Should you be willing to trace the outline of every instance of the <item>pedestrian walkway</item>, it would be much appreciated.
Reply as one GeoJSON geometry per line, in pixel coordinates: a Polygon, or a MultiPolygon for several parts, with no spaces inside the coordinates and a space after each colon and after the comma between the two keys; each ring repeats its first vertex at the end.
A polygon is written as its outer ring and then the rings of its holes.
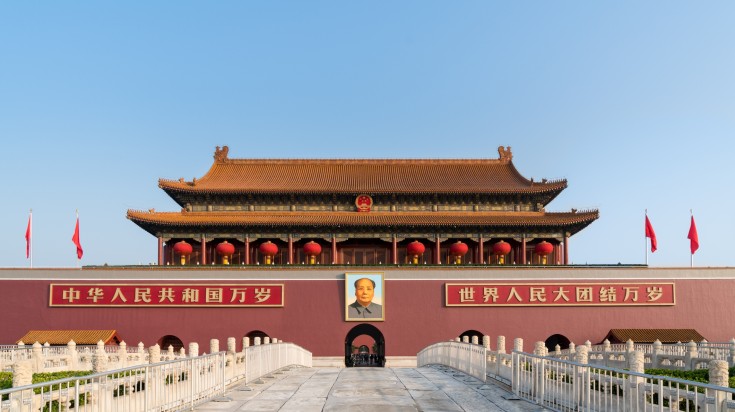
{"type": "Polygon", "coordinates": [[[519,399],[503,387],[490,383],[486,384],[461,372],[442,366],[416,368],[290,368],[266,376],[247,385],[239,384],[229,388],[225,396],[198,406],[195,411],[297,411],[301,412],[316,411],[378,411],[383,412],[402,411],[440,411],[444,412],[465,411],[542,411],[542,407],[519,399]]]}

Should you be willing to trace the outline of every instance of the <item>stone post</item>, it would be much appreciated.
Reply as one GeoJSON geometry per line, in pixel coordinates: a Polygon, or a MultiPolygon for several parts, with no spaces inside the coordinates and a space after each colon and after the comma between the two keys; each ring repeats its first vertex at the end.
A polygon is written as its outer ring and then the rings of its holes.
{"type": "Polygon", "coordinates": [[[199,356],[199,347],[198,343],[194,342],[190,342],[189,345],[189,353],[188,355],[190,358],[199,356]]]}
{"type": "Polygon", "coordinates": [[[257,346],[261,345],[261,338],[259,337],[255,337],[254,340],[254,345],[257,346]]]}
{"type": "Polygon", "coordinates": [[[475,345],[477,345],[479,344],[479,340],[478,337],[479,336],[473,335],[471,339],[471,343],[475,345]]]}
{"type": "Polygon", "coordinates": [[[104,372],[108,370],[108,357],[104,349],[104,343],[99,341],[96,349],[92,355],[92,369],[94,373],[104,372]],[[102,343],[102,345],[99,344],[102,343]]]}
{"type": "Polygon", "coordinates": [[[561,355],[561,348],[559,344],[556,344],[555,347],[555,352],[554,352],[557,357],[561,355]]]}
{"type": "Polygon", "coordinates": [[[76,347],[76,343],[71,339],[67,344],[67,352],[69,359],[69,367],[73,370],[78,370],[78,353],[76,347]]]}
{"type": "Polygon", "coordinates": [[[280,341],[276,338],[271,338],[271,343],[273,343],[274,344],[279,342],[280,341]]]}
{"type": "Polygon", "coordinates": [[[263,340],[263,344],[265,344],[266,345],[271,343],[271,341],[270,337],[266,336],[263,340]]]}
{"type": "Polygon", "coordinates": [[[454,340],[456,342],[461,342],[461,338],[459,337],[455,337],[454,340]]]}
{"type": "MultiPolygon", "coordinates": [[[[587,410],[590,404],[590,389],[591,385],[590,378],[590,371],[588,366],[575,366],[576,371],[575,376],[576,376],[575,383],[577,386],[577,392],[580,396],[579,403],[582,407],[581,410],[587,410]]],[[[589,360],[589,347],[586,345],[582,345],[576,348],[576,354],[574,358],[575,362],[583,365],[587,365],[589,360]]]]}
{"type": "Polygon", "coordinates": [[[32,369],[34,373],[40,373],[44,371],[44,366],[45,360],[43,355],[42,346],[39,342],[35,342],[32,346],[32,369]]]}
{"type": "Polygon", "coordinates": [[[482,343],[486,350],[491,350],[490,339],[491,338],[487,335],[484,335],[482,341],[482,343]]]}
{"type": "Polygon", "coordinates": [[[157,343],[149,348],[149,363],[157,363],[161,361],[161,354],[160,347],[157,343]]]}
{"type": "MultiPolygon", "coordinates": [[[[709,362],[709,384],[719,386],[726,388],[729,388],[729,381],[728,362],[721,360],[713,360],[709,362]]],[[[711,397],[715,399],[715,406],[716,410],[727,410],[725,403],[728,397],[728,392],[715,390],[711,389],[707,389],[707,397],[711,397]]]]}
{"type": "MultiPolygon", "coordinates": [[[[646,393],[644,388],[645,384],[645,378],[632,374],[629,377],[630,387],[628,390],[624,390],[624,394],[629,410],[645,410],[646,397],[646,393]]],[[[631,372],[643,374],[644,372],[644,364],[645,360],[643,351],[633,351],[628,354],[628,368],[631,372]]]]}
{"type": "Polygon", "coordinates": [[[634,342],[630,339],[629,338],[626,342],[626,353],[629,353],[634,351],[634,342]]]}
{"type": "Polygon", "coordinates": [[[735,366],[735,338],[730,339],[728,363],[729,363],[730,367],[735,366]]]}
{"type": "Polygon", "coordinates": [[[219,340],[217,339],[211,339],[210,342],[210,352],[208,353],[213,354],[219,352],[219,340]]]}
{"type": "Polygon", "coordinates": [[[535,342],[533,354],[539,356],[545,356],[545,350],[546,352],[545,343],[542,341],[538,341],[536,342],[535,342]]]}
{"type": "Polygon", "coordinates": [[[504,354],[506,353],[505,342],[505,336],[498,336],[497,339],[497,352],[500,354],[504,354]]]}
{"type": "Polygon", "coordinates": [[[572,342],[570,342],[569,349],[568,347],[570,355],[569,360],[573,360],[576,353],[576,345],[572,342]]]}
{"type": "Polygon", "coordinates": [[[591,350],[591,345],[592,347],[591,341],[587,340],[585,343],[585,346],[587,346],[587,348],[591,350]]]}
{"type": "Polygon", "coordinates": [[[697,345],[694,341],[690,341],[690,342],[686,344],[685,363],[687,370],[693,370],[695,365],[693,364],[698,355],[697,345]]]}
{"type": "Polygon", "coordinates": [[[465,336],[467,335],[463,336],[462,335],[461,339],[463,343],[469,343],[469,336],[465,336]]]}
{"type": "Polygon", "coordinates": [[[243,351],[248,347],[250,346],[250,338],[248,337],[243,337],[242,339],[242,343],[243,351]]]}
{"type": "Polygon", "coordinates": [[[12,386],[15,387],[30,385],[32,384],[32,379],[33,373],[32,366],[32,362],[26,361],[20,361],[15,363],[11,366],[13,375],[12,378],[12,386]]]}
{"type": "Polygon", "coordinates": [[[514,351],[522,352],[523,350],[523,339],[521,338],[515,338],[514,341],[514,351]]]}
{"type": "Polygon", "coordinates": [[[167,356],[169,361],[175,359],[175,354],[174,347],[171,345],[169,345],[167,352],[167,356]]]}
{"type": "Polygon", "coordinates": [[[662,354],[662,344],[660,340],[656,339],[652,344],[651,365],[652,368],[659,368],[660,364],[659,356],[662,354]]]}
{"type": "Polygon", "coordinates": [[[186,352],[184,348],[185,347],[181,347],[179,351],[179,358],[185,358],[186,356],[186,352]]]}
{"type": "Polygon", "coordinates": [[[236,353],[236,339],[233,337],[229,337],[227,340],[227,350],[228,354],[232,354],[236,353]]]}
{"type": "Polygon", "coordinates": [[[141,342],[139,342],[137,356],[138,354],[138,364],[142,364],[146,363],[145,348],[144,344],[141,342]]]}

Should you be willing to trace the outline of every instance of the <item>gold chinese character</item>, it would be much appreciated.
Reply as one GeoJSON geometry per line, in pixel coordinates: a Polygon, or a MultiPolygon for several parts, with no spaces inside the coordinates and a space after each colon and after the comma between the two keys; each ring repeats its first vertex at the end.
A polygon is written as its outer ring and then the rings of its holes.
{"type": "Polygon", "coordinates": [[[474,288],[472,287],[466,287],[459,289],[460,301],[461,302],[473,302],[474,300],[474,288]]]}
{"type": "Polygon", "coordinates": [[[72,303],[80,298],[80,291],[73,288],[69,288],[69,289],[62,291],[62,299],[66,300],[70,303],[72,303]]]}
{"type": "Polygon", "coordinates": [[[239,303],[244,303],[245,301],[247,288],[230,288],[232,294],[230,302],[234,302],[237,298],[239,303]]]}
{"type": "Polygon", "coordinates": [[[103,290],[100,288],[90,288],[88,291],[88,295],[86,299],[91,300],[95,303],[97,303],[99,299],[103,298],[104,294],[103,290]]]}
{"type": "Polygon", "coordinates": [[[200,290],[196,289],[187,288],[182,291],[182,301],[186,303],[197,302],[199,301],[199,291],[200,290]]]}
{"type": "Polygon", "coordinates": [[[592,287],[576,287],[576,301],[579,302],[592,302],[592,287]]]}
{"type": "Polygon", "coordinates": [[[625,291],[625,293],[623,301],[628,301],[629,299],[634,302],[638,301],[638,293],[639,287],[622,287],[625,291]]]}
{"type": "Polygon", "coordinates": [[[111,302],[115,302],[118,298],[124,303],[128,301],[127,300],[126,298],[119,287],[117,287],[115,292],[111,300],[111,302]]]}
{"type": "Polygon", "coordinates": [[[602,287],[599,292],[599,298],[600,302],[615,302],[616,300],[616,290],[614,287],[610,286],[609,288],[602,287]]]}
{"type": "Polygon", "coordinates": [[[492,296],[492,301],[494,304],[498,298],[498,288],[496,287],[491,288],[486,286],[483,290],[483,302],[488,302],[488,301],[492,296]]]}
{"type": "Polygon", "coordinates": [[[663,292],[662,287],[651,286],[647,288],[648,300],[649,301],[655,301],[659,299],[663,296],[663,292]]]}
{"type": "Polygon", "coordinates": [[[205,301],[208,303],[221,303],[222,301],[222,288],[206,288],[205,293],[205,297],[206,295],[205,301]]]}
{"type": "Polygon", "coordinates": [[[168,287],[170,288],[163,288],[160,290],[158,295],[159,299],[159,303],[165,301],[163,300],[167,300],[172,303],[173,303],[174,299],[174,292],[173,288],[168,287]]]}
{"type": "Polygon", "coordinates": [[[269,288],[255,288],[255,294],[256,294],[255,298],[257,301],[257,303],[259,303],[269,299],[271,295],[271,289],[269,288]]]}
{"type": "Polygon", "coordinates": [[[150,288],[135,288],[135,295],[134,302],[144,302],[148,303],[151,302],[151,293],[150,288]]]}
{"type": "Polygon", "coordinates": [[[567,294],[570,291],[564,289],[560,286],[558,289],[553,291],[555,295],[554,302],[558,301],[558,300],[562,299],[568,303],[570,299],[567,294]]]}
{"type": "Polygon", "coordinates": [[[506,301],[507,302],[508,302],[512,299],[510,298],[515,298],[518,302],[522,302],[523,300],[518,293],[515,288],[516,287],[511,287],[511,289],[508,297],[506,301]]]}
{"type": "Polygon", "coordinates": [[[535,301],[546,302],[545,288],[543,287],[531,287],[530,290],[530,300],[531,302],[535,301]]]}

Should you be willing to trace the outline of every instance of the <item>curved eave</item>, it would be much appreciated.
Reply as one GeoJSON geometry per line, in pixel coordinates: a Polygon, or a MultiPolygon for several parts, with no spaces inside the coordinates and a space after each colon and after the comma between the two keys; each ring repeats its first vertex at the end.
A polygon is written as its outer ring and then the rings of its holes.
{"type": "Polygon", "coordinates": [[[561,228],[573,234],[581,230],[599,217],[598,210],[578,212],[416,212],[409,213],[393,212],[371,212],[367,213],[347,212],[285,212],[281,213],[267,212],[150,212],[129,210],[126,217],[153,235],[161,231],[196,229],[205,227],[222,229],[247,227],[252,228],[278,227],[347,228],[431,228],[435,227],[446,228],[493,227],[497,228],[561,228]]]}

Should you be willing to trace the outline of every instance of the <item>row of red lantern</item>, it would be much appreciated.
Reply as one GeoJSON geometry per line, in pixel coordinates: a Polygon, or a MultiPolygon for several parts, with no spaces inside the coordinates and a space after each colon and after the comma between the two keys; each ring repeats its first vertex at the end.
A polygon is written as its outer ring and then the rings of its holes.
{"type": "MultiPolygon", "coordinates": [[[[270,241],[266,241],[259,246],[259,250],[266,258],[266,264],[270,264],[273,258],[278,252],[278,246],[270,241]]],[[[225,240],[217,245],[215,249],[217,253],[223,257],[223,263],[228,264],[228,257],[235,253],[235,246],[225,240]]],[[[425,252],[425,246],[417,240],[413,241],[406,246],[407,255],[411,256],[414,263],[418,263],[418,256],[425,252]]],[[[465,255],[469,250],[468,245],[461,241],[457,241],[451,245],[449,251],[451,256],[455,257],[455,261],[461,261],[461,257],[465,255]]],[[[304,245],[303,249],[305,254],[310,258],[310,264],[322,251],[322,246],[312,240],[304,245]]],[[[192,245],[182,240],[174,245],[173,252],[182,256],[182,264],[186,263],[184,258],[193,252],[192,245]]],[[[502,257],[510,253],[511,248],[510,244],[502,240],[493,244],[492,248],[493,254],[502,257]]],[[[544,258],[553,252],[553,245],[546,241],[543,241],[535,245],[534,252],[544,258]]]]}

